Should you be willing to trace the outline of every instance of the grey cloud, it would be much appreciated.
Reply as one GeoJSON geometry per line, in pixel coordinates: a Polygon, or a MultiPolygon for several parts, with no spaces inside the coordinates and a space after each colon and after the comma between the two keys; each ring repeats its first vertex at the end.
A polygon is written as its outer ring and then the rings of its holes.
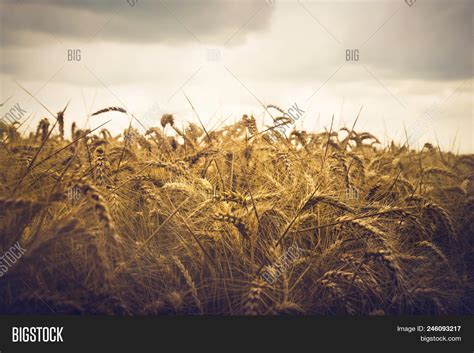
{"type": "Polygon", "coordinates": [[[413,78],[429,80],[452,80],[468,78],[472,76],[472,1],[461,1],[445,2],[431,1],[417,8],[410,8],[393,19],[393,23],[376,35],[364,48],[368,63],[380,67],[385,75],[389,78],[398,78],[402,72],[404,78],[413,78]]]}
{"type": "MultiPolygon", "coordinates": [[[[32,33],[49,33],[56,37],[77,40],[117,41],[138,43],[145,42],[157,43],[162,42],[187,42],[197,40],[210,41],[222,44],[246,22],[245,29],[228,44],[235,44],[245,40],[246,35],[255,31],[263,30],[269,25],[272,9],[262,0],[227,1],[219,0],[194,1],[188,0],[159,1],[143,0],[118,1],[110,0],[95,1],[91,0],[72,1],[59,0],[25,0],[20,2],[16,1],[7,1],[1,4],[1,46],[26,44],[32,33]],[[246,23],[254,14],[256,18],[246,23]]],[[[29,45],[40,44],[30,40],[29,45]]]]}
{"type": "MultiPolygon", "coordinates": [[[[161,82],[174,75],[182,76],[183,81],[197,69],[203,59],[193,55],[193,51],[214,45],[219,47],[235,33],[223,61],[245,80],[279,83],[292,87],[309,82],[322,83],[344,63],[344,67],[332,80],[353,81],[374,80],[363,68],[359,67],[360,75],[347,73],[349,68],[362,63],[382,82],[401,80],[451,81],[472,77],[472,1],[466,0],[438,1],[434,0],[418,1],[411,8],[402,1],[356,2],[303,1],[305,9],[296,2],[276,1],[276,7],[267,6],[265,0],[240,1],[214,0],[187,0],[162,1],[140,0],[132,8],[125,0],[111,1],[24,0],[7,2],[1,6],[0,39],[3,52],[0,71],[17,76],[38,78],[43,64],[55,63],[48,45],[58,46],[57,39],[62,39],[67,47],[72,42],[84,50],[84,58],[111,82],[125,84],[147,80],[161,82]],[[345,49],[360,49],[360,63],[345,62],[345,49]],[[42,44],[48,61],[36,57],[42,44]],[[202,48],[196,45],[194,35],[203,42],[202,48]],[[30,56],[22,54],[22,49],[32,50],[30,56]],[[342,44],[338,44],[328,32],[334,35],[342,44]],[[94,40],[90,45],[85,45],[92,36],[94,40]],[[131,65],[134,70],[121,70],[131,65]]],[[[77,84],[76,77],[63,76],[65,81],[77,84]]],[[[64,59],[64,53],[58,50],[56,56],[64,59]]]]}
{"type": "MultiPolygon", "coordinates": [[[[279,27],[273,35],[279,41],[270,41],[271,47],[266,43],[259,55],[253,59],[254,66],[262,68],[255,73],[250,67],[241,68],[244,75],[284,82],[290,80],[299,81],[326,80],[341,64],[345,65],[339,76],[343,77],[348,67],[364,64],[381,80],[458,80],[472,77],[472,24],[473,2],[465,0],[452,1],[420,1],[410,8],[403,1],[381,2],[304,2],[305,9],[297,4],[286,4],[284,10],[288,27],[279,27]],[[360,60],[356,62],[346,62],[345,50],[358,49],[360,60]]],[[[351,80],[360,80],[371,79],[362,67],[360,78],[351,76],[351,80]]],[[[275,19],[280,19],[280,13],[276,13],[275,19]]]]}

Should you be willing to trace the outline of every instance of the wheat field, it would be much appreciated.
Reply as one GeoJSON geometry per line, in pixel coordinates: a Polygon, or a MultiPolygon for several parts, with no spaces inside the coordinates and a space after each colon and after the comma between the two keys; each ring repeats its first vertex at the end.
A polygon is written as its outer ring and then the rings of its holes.
{"type": "MultiPolygon", "coordinates": [[[[71,138],[65,138],[65,111],[52,118],[44,118],[29,136],[19,134],[15,125],[1,124],[0,173],[0,254],[4,254],[16,244],[25,250],[22,256],[4,268],[0,280],[0,312],[99,315],[339,315],[460,314],[473,313],[473,226],[474,222],[473,155],[457,155],[426,143],[421,150],[393,143],[383,147],[376,136],[353,127],[315,132],[289,130],[286,137],[277,128],[288,123],[286,116],[274,117],[274,125],[258,129],[254,117],[245,115],[239,122],[210,132],[202,125],[191,123],[179,129],[172,115],[163,115],[144,135],[131,127],[115,138],[105,128],[82,130],[70,123],[71,138]]],[[[123,108],[111,107],[93,113],[105,117],[111,110],[128,116],[123,108]]]]}

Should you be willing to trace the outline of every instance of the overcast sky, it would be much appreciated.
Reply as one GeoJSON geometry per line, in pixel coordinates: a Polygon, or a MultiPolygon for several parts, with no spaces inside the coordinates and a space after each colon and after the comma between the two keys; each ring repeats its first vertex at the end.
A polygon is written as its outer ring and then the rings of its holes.
{"type": "MultiPolygon", "coordinates": [[[[70,100],[66,121],[85,124],[87,114],[107,106],[123,106],[147,127],[158,125],[159,113],[172,112],[180,123],[197,120],[186,99],[186,94],[209,129],[233,122],[244,114],[254,114],[262,125],[270,124],[271,119],[261,105],[274,104],[286,109],[296,103],[306,114],[295,123],[297,128],[321,130],[329,126],[333,114],[336,126],[351,125],[362,105],[362,111],[356,130],[372,131],[384,141],[392,139],[405,142],[405,129],[411,144],[421,146],[427,141],[440,144],[443,149],[474,153],[472,116],[473,20],[473,1],[444,1],[422,0],[372,1],[214,0],[161,1],[153,0],[0,0],[0,103],[11,97],[1,109],[1,117],[17,103],[33,117],[20,130],[30,129],[48,114],[38,101],[56,113],[70,100]],[[81,50],[81,61],[68,61],[68,50],[81,50]],[[347,61],[347,50],[358,50],[358,61],[347,61]],[[19,86],[31,92],[36,98],[32,100],[19,86]]],[[[126,116],[110,115],[91,118],[88,124],[92,128],[112,118],[107,128],[117,134],[129,124],[126,116]]]]}

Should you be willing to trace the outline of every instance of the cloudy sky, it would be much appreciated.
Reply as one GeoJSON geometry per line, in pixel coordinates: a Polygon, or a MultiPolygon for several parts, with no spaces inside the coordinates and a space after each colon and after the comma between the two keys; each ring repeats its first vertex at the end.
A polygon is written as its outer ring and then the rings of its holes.
{"type": "Polygon", "coordinates": [[[336,128],[351,124],[363,106],[356,130],[372,131],[385,142],[391,139],[404,142],[408,134],[411,145],[420,146],[427,141],[440,144],[441,148],[474,153],[472,109],[473,67],[473,1],[393,0],[388,1],[202,0],[0,0],[0,100],[2,117],[17,104],[32,117],[20,128],[24,131],[31,129],[42,118],[50,115],[41,104],[55,113],[71,101],[66,116],[68,124],[73,121],[93,127],[112,119],[107,128],[116,134],[129,125],[127,117],[113,114],[86,119],[87,114],[107,106],[123,106],[139,120],[132,123],[139,129],[156,125],[160,113],[173,113],[180,124],[197,119],[187,100],[187,95],[209,130],[233,122],[245,114],[254,114],[262,126],[271,123],[271,118],[262,105],[275,104],[286,110],[296,103],[306,114],[295,123],[297,129],[321,130],[329,126],[333,115],[336,128]],[[68,54],[72,52],[80,54],[74,62],[68,54]]]}

